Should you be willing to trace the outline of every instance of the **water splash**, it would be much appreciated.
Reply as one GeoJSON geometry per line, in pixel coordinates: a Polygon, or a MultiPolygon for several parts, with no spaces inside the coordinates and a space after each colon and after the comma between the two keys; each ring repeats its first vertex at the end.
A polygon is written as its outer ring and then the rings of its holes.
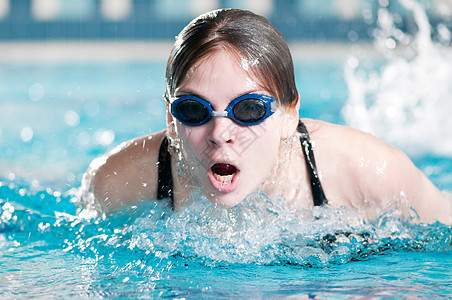
{"type": "Polygon", "coordinates": [[[351,57],[345,68],[345,75],[349,91],[349,98],[343,110],[344,119],[351,126],[373,134],[413,155],[432,153],[447,156],[452,156],[452,105],[452,49],[450,45],[450,31],[442,24],[438,25],[439,41],[435,43],[431,37],[432,29],[425,12],[420,4],[411,0],[400,1],[407,10],[411,12],[418,28],[417,33],[413,36],[404,32],[395,25],[399,15],[390,13],[387,7],[380,7],[378,15],[378,27],[375,32],[375,48],[386,58],[379,71],[368,70],[359,66],[359,62],[356,57],[351,57]]]}
{"type": "Polygon", "coordinates": [[[282,199],[271,199],[260,193],[251,196],[239,205],[229,209],[217,209],[204,197],[194,194],[190,205],[182,211],[173,213],[166,201],[148,201],[125,208],[105,220],[80,218],[76,214],[75,191],[64,195],[49,191],[34,193],[21,187],[2,185],[0,189],[0,234],[4,240],[0,244],[1,250],[11,253],[30,246],[34,249],[54,251],[81,256],[99,268],[105,268],[122,278],[123,274],[160,278],[174,265],[187,262],[210,266],[219,266],[239,264],[270,265],[281,265],[290,264],[302,266],[321,267],[361,260],[390,251],[406,250],[445,251],[452,250],[452,227],[441,224],[417,224],[400,220],[398,212],[390,212],[373,222],[366,222],[352,210],[321,207],[300,214],[287,207],[282,199]]]}
{"type": "MultiPolygon", "coordinates": [[[[364,222],[353,210],[318,207],[311,212],[296,213],[288,208],[282,199],[270,199],[261,194],[256,194],[232,209],[217,209],[204,197],[195,194],[186,210],[174,213],[166,201],[144,201],[115,212],[106,219],[80,217],[75,190],[62,193],[48,189],[41,191],[31,190],[21,185],[0,182],[0,274],[6,274],[0,284],[0,296],[12,297],[53,295],[62,298],[74,297],[79,298],[142,298],[144,294],[150,298],[193,296],[190,298],[204,298],[209,289],[224,291],[250,289],[255,292],[275,280],[273,271],[285,278],[289,270],[296,279],[301,275],[306,279],[295,287],[312,283],[313,273],[298,272],[300,268],[322,268],[331,275],[323,281],[324,285],[337,275],[337,266],[354,268],[350,261],[371,260],[384,253],[431,251],[445,258],[452,249],[452,227],[441,224],[417,224],[400,220],[398,212],[389,212],[374,223],[364,222]],[[262,282],[261,271],[267,272],[267,282],[262,282]]],[[[446,266],[440,275],[449,272],[446,266]]],[[[342,277],[341,285],[349,280],[342,277]]],[[[313,286],[317,290],[322,283],[313,286]]],[[[411,268],[408,277],[412,279],[411,268]]],[[[356,280],[356,273],[350,280],[356,280]]]]}
{"type": "Polygon", "coordinates": [[[264,265],[287,264],[321,267],[333,264],[341,264],[354,260],[362,260],[374,255],[402,249],[441,250],[450,249],[451,245],[450,235],[452,227],[444,226],[440,224],[428,225],[401,221],[397,211],[389,212],[374,222],[366,222],[353,210],[344,208],[336,209],[325,207],[317,207],[312,211],[296,212],[287,207],[282,199],[270,199],[261,194],[254,194],[236,207],[228,209],[217,209],[201,196],[197,201],[184,210],[171,216],[158,213],[149,214],[136,220],[132,227],[132,246],[153,253],[161,258],[165,258],[177,256],[191,259],[195,258],[208,266],[217,266],[235,264],[260,264],[264,265]]]}

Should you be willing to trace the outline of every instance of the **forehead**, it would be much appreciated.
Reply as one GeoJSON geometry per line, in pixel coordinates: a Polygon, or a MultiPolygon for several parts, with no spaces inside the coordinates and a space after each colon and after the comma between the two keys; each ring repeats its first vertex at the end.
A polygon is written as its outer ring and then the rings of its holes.
{"type": "Polygon", "coordinates": [[[263,82],[256,76],[253,70],[259,62],[250,60],[236,52],[222,48],[205,56],[192,65],[187,72],[180,85],[176,88],[176,92],[179,91],[195,93],[201,96],[207,96],[213,93],[235,93],[240,95],[246,92],[250,92],[260,90],[267,90],[264,86],[263,82]]]}

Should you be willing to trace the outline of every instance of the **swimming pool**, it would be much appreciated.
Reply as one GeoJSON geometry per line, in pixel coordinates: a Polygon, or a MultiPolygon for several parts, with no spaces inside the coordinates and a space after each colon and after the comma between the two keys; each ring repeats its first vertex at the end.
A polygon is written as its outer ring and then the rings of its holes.
{"type": "MultiPolygon", "coordinates": [[[[373,223],[365,222],[348,210],[317,208],[309,216],[297,217],[279,201],[257,193],[238,207],[227,210],[215,210],[202,195],[193,195],[195,203],[181,213],[171,214],[163,202],[147,202],[125,208],[105,220],[80,217],[82,207],[77,199],[77,190],[83,173],[93,158],[130,138],[165,128],[165,114],[161,98],[167,45],[133,43],[125,45],[107,44],[99,45],[58,45],[80,53],[80,47],[89,53],[121,53],[114,57],[79,54],[56,57],[49,53],[55,44],[12,45],[24,49],[34,49],[35,56],[0,62],[0,276],[0,295],[4,297],[149,298],[158,297],[181,298],[342,298],[368,296],[378,298],[449,298],[452,293],[452,227],[439,224],[415,224],[400,221],[397,212],[390,212],[373,223]],[[162,54],[154,57],[127,54],[127,48],[162,54]]],[[[406,150],[419,167],[445,192],[452,191],[452,160],[446,140],[452,140],[447,112],[450,96],[450,45],[428,61],[429,65],[446,67],[437,78],[434,67],[426,76],[418,55],[385,57],[369,50],[369,45],[293,45],[297,82],[302,98],[301,115],[338,123],[354,123],[356,127],[373,125],[370,129],[406,150]],[[385,78],[386,71],[402,62],[413,72],[410,90],[418,93],[414,86],[431,82],[441,94],[436,98],[431,94],[417,96],[421,104],[434,100],[436,105],[433,118],[407,118],[407,127],[395,128],[399,120],[383,101],[389,88],[376,78],[385,78]],[[365,123],[352,113],[359,108],[370,123],[365,123]],[[408,125],[416,128],[417,137],[406,133],[408,125]],[[367,106],[363,111],[360,95],[366,95],[367,106]],[[373,111],[383,112],[387,119],[379,119],[373,111]],[[441,134],[431,134],[430,127],[441,134]],[[384,134],[392,126],[391,135],[384,134]]],[[[398,92],[408,79],[396,76],[391,86],[398,92]]],[[[404,112],[410,115],[408,100],[400,100],[404,112]]]]}

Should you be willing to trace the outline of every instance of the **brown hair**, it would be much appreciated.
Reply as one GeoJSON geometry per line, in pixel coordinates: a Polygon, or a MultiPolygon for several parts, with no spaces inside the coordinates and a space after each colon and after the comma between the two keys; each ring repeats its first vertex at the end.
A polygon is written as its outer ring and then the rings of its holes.
{"type": "Polygon", "coordinates": [[[286,107],[296,105],[298,98],[298,94],[295,83],[293,63],[289,49],[285,40],[279,31],[265,18],[249,11],[236,9],[221,9],[206,13],[196,18],[186,26],[176,38],[174,46],[167,63],[166,76],[166,85],[165,100],[170,99],[174,94],[175,90],[184,80],[189,69],[202,59],[224,47],[232,52],[249,61],[249,69],[261,83],[266,91],[276,97],[278,102],[286,107]]]}

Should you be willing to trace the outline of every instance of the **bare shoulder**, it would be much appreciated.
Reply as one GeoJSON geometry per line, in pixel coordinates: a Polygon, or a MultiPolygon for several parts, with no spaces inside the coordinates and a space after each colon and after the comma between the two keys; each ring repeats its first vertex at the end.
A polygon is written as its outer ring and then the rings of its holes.
{"type": "Polygon", "coordinates": [[[451,223],[451,210],[450,203],[420,170],[413,163],[405,153],[370,134],[348,127],[315,120],[303,119],[313,142],[313,146],[318,167],[327,197],[333,204],[351,206],[360,210],[368,216],[374,217],[387,210],[402,206],[413,207],[417,212],[422,222],[437,219],[446,223],[451,223]]]}
{"type": "Polygon", "coordinates": [[[384,142],[372,135],[347,126],[329,123],[324,121],[309,119],[301,119],[306,126],[310,135],[313,140],[320,140],[324,143],[326,142],[328,146],[334,145],[339,146],[341,145],[348,149],[351,148],[347,143],[352,143],[353,145],[368,146],[374,146],[373,143],[385,147],[389,150],[390,149],[396,150],[397,149],[384,142]],[[343,140],[345,140],[345,144],[343,140]]]}
{"type": "Polygon", "coordinates": [[[321,181],[327,197],[331,204],[340,206],[343,205],[359,208],[365,193],[367,192],[363,186],[362,169],[363,165],[371,161],[376,164],[376,159],[373,155],[387,151],[389,146],[381,142],[373,136],[349,127],[329,123],[317,120],[303,119],[310,135],[313,146],[316,162],[321,181]],[[374,151],[378,148],[382,148],[377,151],[374,151]]]}
{"type": "Polygon", "coordinates": [[[91,194],[100,205],[107,211],[119,206],[123,203],[131,203],[139,199],[146,198],[155,198],[157,187],[157,171],[158,153],[160,145],[165,134],[165,130],[153,134],[140,137],[124,142],[109,152],[93,160],[84,176],[82,184],[82,195],[91,194]]]}

